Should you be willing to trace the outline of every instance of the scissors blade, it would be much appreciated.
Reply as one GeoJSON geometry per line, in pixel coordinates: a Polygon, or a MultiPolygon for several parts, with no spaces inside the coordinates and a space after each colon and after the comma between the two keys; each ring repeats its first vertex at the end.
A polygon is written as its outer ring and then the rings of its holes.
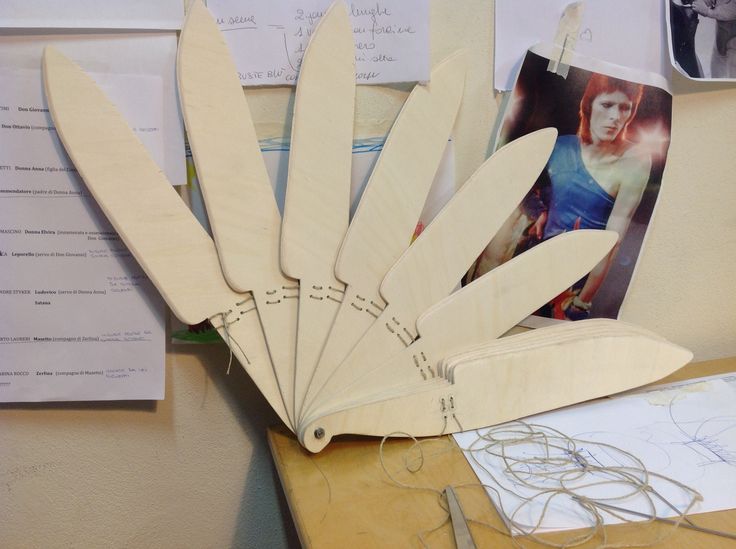
{"type": "Polygon", "coordinates": [[[444,491],[448,504],[455,541],[458,549],[475,549],[476,547],[465,518],[453,488],[451,486],[447,486],[444,491]]]}

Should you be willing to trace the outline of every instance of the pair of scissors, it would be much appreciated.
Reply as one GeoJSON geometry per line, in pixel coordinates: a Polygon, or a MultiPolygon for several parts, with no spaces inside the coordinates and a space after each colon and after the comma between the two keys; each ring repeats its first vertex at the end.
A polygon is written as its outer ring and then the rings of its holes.
{"type": "Polygon", "coordinates": [[[452,486],[448,486],[443,490],[447,501],[456,545],[458,549],[477,549],[468,526],[468,524],[458,500],[455,492],[452,486]]]}

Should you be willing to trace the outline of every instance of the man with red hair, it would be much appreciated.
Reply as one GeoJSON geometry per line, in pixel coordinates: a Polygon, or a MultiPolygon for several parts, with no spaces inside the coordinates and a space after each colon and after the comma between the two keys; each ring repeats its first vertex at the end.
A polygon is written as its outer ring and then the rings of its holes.
{"type": "Polygon", "coordinates": [[[603,75],[594,73],[589,80],[580,103],[579,115],[580,121],[577,135],[565,135],[558,138],[547,166],[549,184],[543,201],[548,207],[538,218],[530,232],[542,241],[564,232],[581,228],[614,230],[619,234],[618,242],[611,252],[589,274],[580,290],[572,292],[559,304],[556,316],[579,319],[588,317],[593,299],[609,270],[647,184],[651,167],[651,156],[626,138],[627,128],[636,115],[643,91],[642,85],[603,75]]]}

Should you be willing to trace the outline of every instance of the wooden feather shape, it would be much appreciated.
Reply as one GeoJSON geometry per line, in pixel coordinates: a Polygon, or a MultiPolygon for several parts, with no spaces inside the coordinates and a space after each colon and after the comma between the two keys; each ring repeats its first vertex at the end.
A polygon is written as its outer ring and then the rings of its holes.
{"type": "Polygon", "coordinates": [[[521,201],[536,180],[548,159],[557,135],[555,129],[544,129],[530,134],[507,145],[492,155],[469,179],[388,272],[381,285],[381,293],[388,304],[375,322],[317,393],[314,406],[325,405],[355,379],[360,377],[375,364],[387,360],[407,347],[417,338],[416,322],[418,317],[433,304],[447,296],[513,210],[521,201]]]}
{"type": "Polygon", "coordinates": [[[86,185],[121,238],[177,317],[186,324],[197,324],[209,318],[226,339],[224,326],[235,321],[229,328],[233,342],[230,348],[274,409],[288,426],[293,429],[275,380],[257,313],[251,310],[252,294],[233,291],[223,279],[214,243],[181,199],[122,116],[89,76],[57,50],[47,47],[44,53],[43,64],[44,82],[49,108],[59,136],[86,185]]]}
{"type": "Polygon", "coordinates": [[[418,340],[386,362],[376,362],[362,377],[354,378],[344,391],[323,404],[332,409],[355,406],[359,400],[374,399],[378,393],[419,387],[441,376],[441,363],[443,358],[497,338],[584,276],[606,255],[617,241],[617,233],[611,231],[580,230],[561,234],[540,244],[487,273],[431,307],[417,319],[418,340]]]}
{"type": "Polygon", "coordinates": [[[355,90],[355,60],[353,50],[353,35],[344,3],[335,3],[322,17],[304,55],[297,86],[291,138],[291,148],[281,238],[281,265],[288,276],[299,279],[300,285],[296,364],[294,386],[295,414],[299,414],[306,392],[344,293],[344,284],[336,278],[334,268],[339,248],[347,230],[349,217],[355,90]]]}
{"type": "Polygon", "coordinates": [[[301,425],[299,429],[300,443],[310,451],[317,452],[324,448],[333,436],[345,433],[381,436],[391,433],[410,433],[414,436],[433,436],[488,426],[615,393],[655,381],[671,373],[693,359],[690,351],[669,343],[645,330],[612,320],[595,319],[545,328],[494,341],[472,356],[451,358],[452,380],[415,392],[335,412],[301,425]]]}
{"type": "Polygon", "coordinates": [[[459,52],[445,59],[432,70],[430,83],[425,86],[416,86],[407,99],[390,132],[342,243],[335,268],[336,276],[347,286],[340,306],[305,398],[307,404],[386,306],[379,292],[379,286],[389,268],[408,247],[428,192],[438,167],[461,102],[467,65],[467,53],[459,52]]]}
{"type": "MultiPolygon", "coordinates": [[[[43,60],[48,104],[64,146],[102,209],[177,316],[191,324],[209,318],[269,402],[306,448],[318,452],[333,436],[343,433],[382,435],[400,430],[420,437],[485,426],[623,390],[659,379],[691,360],[691,353],[645,330],[608,319],[563,324],[511,337],[493,339],[586,271],[612,246],[616,236],[603,232],[577,231],[546,241],[448,297],[457,280],[533,183],[553,146],[555,131],[548,130],[529,135],[496,152],[471,178],[410,248],[406,249],[408,239],[445,144],[462,92],[460,56],[434,70],[432,85],[415,89],[398,119],[356,215],[337,254],[335,249],[345,222],[340,179],[350,165],[351,83],[347,73],[353,52],[348,47],[349,26],[342,6],[334,6],[326,15],[305,63],[304,83],[297,94],[289,210],[280,254],[280,221],[243,94],[225,44],[202,3],[195,0],[184,29],[179,60],[181,96],[215,238],[215,244],[189,212],[127,124],[89,77],[58,52],[48,49],[43,60]],[[279,255],[286,269],[304,284],[316,286],[329,278],[349,285],[316,370],[311,357],[301,372],[294,367],[299,282],[281,273],[279,255]],[[323,80],[339,81],[339,101],[327,107],[319,99],[323,80]],[[353,328],[346,328],[359,299],[374,301],[353,328]],[[323,144],[316,143],[323,118],[335,117],[323,144]],[[336,202],[315,198],[321,181],[330,188],[336,202]],[[322,170],[317,157],[330,157],[330,170],[322,170]],[[422,156],[413,157],[415,142],[426,145],[422,156]],[[301,232],[319,234],[317,246],[301,232]],[[335,65],[321,59],[337,54],[335,65]],[[535,277],[539,270],[546,272],[541,284],[535,277]]],[[[304,305],[299,322],[304,336],[318,332],[303,324],[320,315],[322,335],[331,315],[304,305]]],[[[320,335],[308,344],[319,348],[320,335]]]]}
{"type": "Polygon", "coordinates": [[[281,218],[265,167],[247,103],[232,58],[215,21],[200,0],[195,0],[191,5],[180,38],[177,68],[181,105],[195,163],[224,276],[230,285],[238,291],[252,291],[266,338],[276,379],[291,422],[295,424],[294,403],[294,387],[296,348],[296,323],[298,307],[298,282],[283,275],[279,263],[281,218]]]}

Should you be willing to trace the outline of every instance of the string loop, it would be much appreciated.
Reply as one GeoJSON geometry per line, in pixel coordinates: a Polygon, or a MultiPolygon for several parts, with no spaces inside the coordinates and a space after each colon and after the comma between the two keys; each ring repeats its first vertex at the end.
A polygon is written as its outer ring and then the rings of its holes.
{"type": "MultiPolygon", "coordinates": [[[[482,488],[490,494],[505,528],[499,528],[487,522],[475,520],[468,521],[510,537],[515,547],[524,548],[522,540],[560,549],[578,546],[595,540],[599,548],[631,548],[647,546],[667,540],[680,526],[720,536],[733,537],[727,533],[697,527],[687,516],[702,498],[699,492],[676,480],[648,470],[642,461],[630,452],[606,443],[568,436],[552,427],[517,421],[475,432],[478,438],[468,447],[462,449],[471,460],[488,474],[493,484],[470,483],[452,488],[482,488]],[[671,526],[657,533],[656,539],[611,542],[604,526],[607,516],[626,523],[645,518],[645,523],[657,521],[671,526]],[[549,520],[554,510],[561,507],[585,520],[586,527],[571,534],[569,538],[559,543],[542,538],[539,534],[549,527],[549,520]],[[656,514],[663,504],[673,512],[674,518],[665,520],[656,514]],[[502,475],[490,470],[491,461],[501,465],[502,475]],[[516,501],[512,508],[503,502],[510,500],[509,496],[516,501]],[[647,512],[631,510],[632,505],[647,512]]],[[[426,547],[425,537],[443,526],[450,519],[442,492],[432,486],[412,485],[397,479],[396,472],[389,471],[384,459],[384,445],[388,437],[399,436],[411,438],[414,442],[403,456],[404,470],[414,475],[428,462],[422,446],[442,439],[418,440],[409,433],[397,432],[383,437],[379,449],[381,467],[391,482],[400,488],[428,491],[437,495],[439,505],[447,513],[441,524],[417,534],[421,543],[426,547]]],[[[449,414],[457,423],[453,410],[455,403],[448,399],[443,402],[446,429],[449,414]]],[[[451,442],[447,439],[447,452],[454,450],[451,442]]]]}

